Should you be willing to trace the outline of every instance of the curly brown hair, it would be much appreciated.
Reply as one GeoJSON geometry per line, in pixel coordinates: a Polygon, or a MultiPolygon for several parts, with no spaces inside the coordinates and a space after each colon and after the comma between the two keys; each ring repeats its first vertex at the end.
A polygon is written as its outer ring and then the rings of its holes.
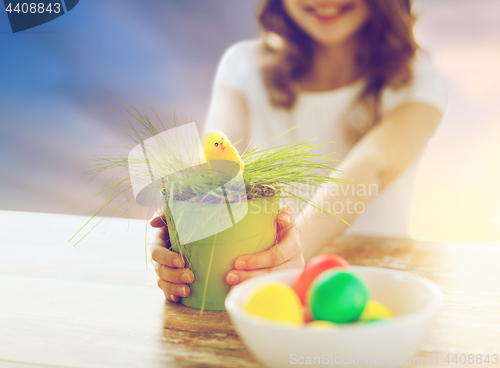
{"type": "MultiPolygon", "coordinates": [[[[356,61],[360,72],[367,82],[366,86],[359,97],[368,111],[374,123],[379,120],[378,105],[381,91],[386,85],[397,89],[411,81],[412,75],[409,64],[419,47],[415,40],[413,33],[413,27],[416,20],[411,11],[411,0],[370,0],[366,2],[371,14],[370,18],[359,31],[362,44],[356,57],[356,61]]],[[[288,109],[293,107],[299,90],[297,80],[308,72],[311,65],[313,40],[289,17],[283,7],[282,0],[262,0],[257,17],[262,33],[263,49],[268,61],[263,67],[264,82],[268,91],[270,101],[273,106],[288,109]],[[278,35],[282,43],[282,47],[276,48],[269,40],[278,35]]]]}

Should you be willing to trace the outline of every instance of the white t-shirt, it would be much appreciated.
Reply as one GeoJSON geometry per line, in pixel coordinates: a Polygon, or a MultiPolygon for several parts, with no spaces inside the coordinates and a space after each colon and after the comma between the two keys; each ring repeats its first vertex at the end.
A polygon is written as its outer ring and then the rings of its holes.
{"type": "MultiPolygon", "coordinates": [[[[213,84],[230,86],[244,95],[248,106],[249,118],[248,137],[244,137],[244,126],[234,126],[239,122],[231,122],[231,129],[213,121],[205,127],[205,131],[217,130],[233,132],[232,140],[243,138],[248,139],[255,147],[281,134],[292,127],[299,125],[299,127],[273,141],[271,146],[298,141],[313,140],[314,143],[333,142],[318,149],[314,153],[335,153],[329,157],[342,160],[353,145],[345,134],[345,117],[366,83],[362,80],[334,90],[322,92],[300,92],[294,106],[291,110],[274,107],[270,104],[260,68],[257,63],[255,56],[259,41],[242,41],[229,48],[222,57],[213,84]]],[[[411,198],[419,161],[419,159],[373,200],[351,225],[355,228],[347,231],[361,234],[367,234],[391,236],[408,236],[410,214],[411,198]]],[[[396,90],[386,87],[382,92],[380,104],[381,117],[385,116],[402,103],[409,101],[423,102],[435,107],[444,114],[447,106],[447,95],[444,83],[438,74],[429,62],[419,56],[412,62],[413,80],[411,85],[396,90]]],[[[352,119],[351,123],[365,124],[366,119],[352,119]]],[[[362,210],[360,205],[357,210],[362,210]]]]}

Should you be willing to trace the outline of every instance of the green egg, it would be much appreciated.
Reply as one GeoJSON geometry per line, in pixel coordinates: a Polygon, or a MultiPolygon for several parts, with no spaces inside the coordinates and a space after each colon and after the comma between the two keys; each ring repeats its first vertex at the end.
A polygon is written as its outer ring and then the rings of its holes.
{"type": "Polygon", "coordinates": [[[308,306],[312,316],[316,320],[323,320],[335,323],[348,323],[356,321],[362,313],[368,299],[368,290],[364,282],[357,276],[351,272],[343,270],[333,270],[324,272],[318,276],[311,286],[307,296],[308,306]]]}
{"type": "Polygon", "coordinates": [[[368,320],[367,320],[363,322],[360,323],[371,323],[385,321],[389,321],[389,319],[387,318],[376,318],[368,320]]]}

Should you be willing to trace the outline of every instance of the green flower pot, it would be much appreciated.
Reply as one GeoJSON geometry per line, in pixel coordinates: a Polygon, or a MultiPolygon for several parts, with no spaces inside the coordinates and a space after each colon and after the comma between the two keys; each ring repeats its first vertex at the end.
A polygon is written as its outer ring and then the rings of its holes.
{"type": "MultiPolygon", "coordinates": [[[[224,303],[230,287],[225,280],[226,273],[234,268],[234,261],[240,255],[257,253],[270,248],[275,243],[276,233],[276,218],[279,207],[280,197],[272,197],[249,201],[247,214],[236,224],[212,236],[190,243],[182,245],[182,250],[175,246],[172,250],[183,255],[187,265],[193,272],[196,280],[190,285],[190,296],[181,299],[182,304],[194,308],[208,310],[225,310],[224,303]]],[[[189,214],[185,215],[184,221],[189,221],[189,214]]]]}

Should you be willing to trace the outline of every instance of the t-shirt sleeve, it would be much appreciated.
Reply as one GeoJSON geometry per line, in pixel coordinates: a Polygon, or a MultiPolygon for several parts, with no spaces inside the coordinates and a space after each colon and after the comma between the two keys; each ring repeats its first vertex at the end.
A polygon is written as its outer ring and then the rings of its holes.
{"type": "Polygon", "coordinates": [[[448,95],[445,83],[437,71],[430,62],[421,56],[417,56],[413,61],[411,67],[412,67],[413,77],[409,85],[399,90],[394,90],[390,88],[386,89],[382,95],[383,110],[387,113],[400,104],[406,102],[420,102],[425,103],[434,107],[440,111],[444,115],[448,105],[448,95]]]}
{"type": "Polygon", "coordinates": [[[426,103],[435,107],[443,114],[445,113],[448,103],[448,96],[445,83],[437,71],[430,62],[424,59],[418,58],[414,60],[413,69],[413,81],[411,85],[408,100],[426,103]]]}
{"type": "Polygon", "coordinates": [[[254,62],[252,56],[255,46],[253,41],[244,41],[235,44],[226,50],[221,59],[218,66],[214,80],[214,85],[225,85],[231,87],[247,96],[248,90],[255,81],[256,75],[258,68],[254,62]]]}

